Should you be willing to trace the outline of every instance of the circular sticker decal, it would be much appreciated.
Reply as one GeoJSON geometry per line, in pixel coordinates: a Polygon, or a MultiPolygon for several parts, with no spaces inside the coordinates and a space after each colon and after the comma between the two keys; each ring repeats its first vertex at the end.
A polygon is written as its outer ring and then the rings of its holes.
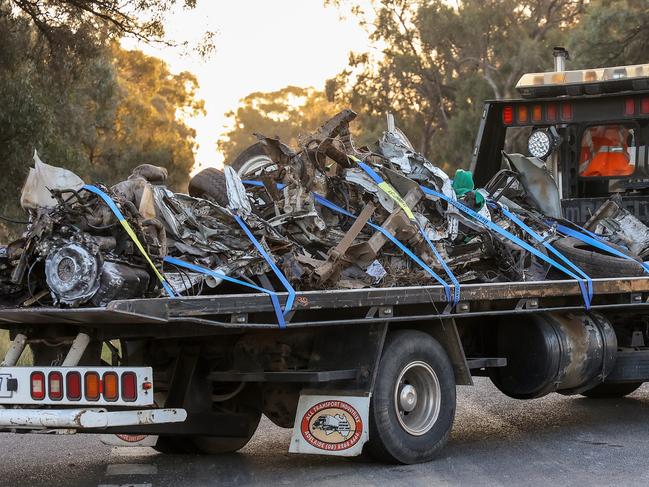
{"type": "Polygon", "coordinates": [[[318,403],[311,407],[304,415],[301,422],[301,431],[304,438],[309,444],[319,449],[331,451],[338,451],[350,448],[358,442],[361,437],[363,428],[361,417],[357,410],[346,402],[335,400],[331,400],[318,403]]]}
{"type": "Polygon", "coordinates": [[[148,437],[146,436],[148,435],[142,435],[122,434],[116,434],[115,436],[119,438],[121,440],[126,442],[133,443],[141,441],[148,437]]]}

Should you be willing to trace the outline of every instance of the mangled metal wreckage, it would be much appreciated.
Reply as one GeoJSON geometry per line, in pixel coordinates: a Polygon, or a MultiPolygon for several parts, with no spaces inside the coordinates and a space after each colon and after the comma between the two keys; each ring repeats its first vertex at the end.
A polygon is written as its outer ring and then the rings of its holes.
{"type": "Polygon", "coordinates": [[[172,192],[165,187],[166,169],[149,165],[137,166],[128,179],[108,188],[101,184],[88,185],[68,171],[46,165],[35,156],[35,165],[23,190],[22,205],[30,214],[30,224],[22,237],[3,248],[0,255],[0,298],[3,306],[101,307],[116,299],[217,294],[245,291],[275,293],[307,290],[439,284],[444,287],[448,302],[457,302],[462,283],[579,279],[585,301],[590,297],[586,281],[593,277],[636,276],[644,272],[642,261],[649,249],[649,229],[611,200],[582,229],[562,220],[558,190],[543,161],[516,154],[503,154],[504,168],[482,189],[474,189],[470,172],[458,171],[453,179],[416,152],[398,128],[386,131],[374,147],[355,148],[348,127],[357,114],[345,109],[300,143],[299,150],[293,150],[275,138],[261,137],[255,147],[264,162],[244,171],[227,166],[224,170],[206,169],[190,180],[189,195],[172,192]],[[603,243],[620,254],[614,258],[599,252],[597,243],[603,243]]]}

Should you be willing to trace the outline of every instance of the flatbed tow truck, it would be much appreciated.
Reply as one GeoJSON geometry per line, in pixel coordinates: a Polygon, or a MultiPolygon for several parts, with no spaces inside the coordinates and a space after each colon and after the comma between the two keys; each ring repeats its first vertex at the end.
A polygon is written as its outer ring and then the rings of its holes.
{"type": "MultiPolygon", "coordinates": [[[[13,432],[75,432],[116,434],[122,443],[149,444],[163,452],[223,453],[241,449],[255,433],[262,413],[280,427],[293,428],[290,452],[352,456],[367,452],[387,462],[414,463],[431,460],[446,443],[455,415],[457,385],[473,385],[473,376],[488,376],[505,395],[528,400],[553,392],[600,397],[622,397],[649,380],[649,279],[642,277],[593,279],[591,308],[586,310],[577,280],[464,284],[458,304],[449,304],[442,286],[422,286],[298,292],[284,329],[279,329],[269,295],[256,293],[114,301],[101,308],[60,309],[40,307],[0,309],[0,327],[10,331],[13,342],[0,368],[0,429],[13,432]],[[107,343],[112,352],[111,363],[88,362],[89,350],[107,343]],[[34,351],[34,366],[15,366],[28,343],[34,351]]],[[[501,154],[524,133],[554,150],[549,159],[561,195],[564,215],[580,225],[615,191],[638,218],[647,221],[649,170],[646,147],[649,136],[649,65],[563,72],[564,51],[558,50],[556,72],[525,75],[518,86],[524,98],[486,103],[471,166],[478,185],[484,185],[500,170],[501,154]],[[633,167],[625,174],[588,174],[582,169],[584,148],[592,151],[591,134],[602,127],[630,134],[619,147],[607,147],[607,152],[623,152],[633,167]]],[[[283,305],[289,296],[277,293],[283,305]]]]}

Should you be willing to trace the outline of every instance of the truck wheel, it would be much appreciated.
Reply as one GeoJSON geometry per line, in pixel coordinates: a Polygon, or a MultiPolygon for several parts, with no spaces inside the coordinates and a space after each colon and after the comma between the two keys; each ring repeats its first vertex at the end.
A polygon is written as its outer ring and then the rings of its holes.
{"type": "Polygon", "coordinates": [[[246,422],[242,425],[245,432],[244,436],[233,437],[211,436],[160,436],[154,448],[161,453],[172,454],[218,454],[235,452],[244,447],[250,440],[254,434],[261,418],[261,389],[254,384],[249,384],[233,398],[223,402],[215,402],[213,408],[214,412],[227,413],[232,413],[232,420],[246,422]]]}
{"type": "Polygon", "coordinates": [[[644,383],[640,382],[633,382],[629,383],[603,383],[598,385],[592,389],[582,392],[582,395],[592,399],[609,398],[618,398],[623,397],[632,393],[640,387],[644,383]]]}
{"type": "MultiPolygon", "coordinates": [[[[212,455],[236,452],[245,446],[250,440],[254,434],[261,418],[261,414],[251,413],[246,415],[248,434],[244,437],[222,437],[200,436],[193,437],[173,436],[160,436],[158,439],[154,448],[158,452],[166,454],[201,454],[212,455]]],[[[237,420],[241,417],[237,415],[237,420]]]]}
{"type": "Polygon", "coordinates": [[[454,418],[456,406],[456,394],[454,373],[450,360],[441,345],[429,335],[419,331],[404,330],[394,332],[388,335],[379,365],[376,382],[370,404],[369,421],[369,441],[366,447],[369,454],[378,460],[393,463],[412,464],[428,461],[434,457],[447,442],[454,418]]]}

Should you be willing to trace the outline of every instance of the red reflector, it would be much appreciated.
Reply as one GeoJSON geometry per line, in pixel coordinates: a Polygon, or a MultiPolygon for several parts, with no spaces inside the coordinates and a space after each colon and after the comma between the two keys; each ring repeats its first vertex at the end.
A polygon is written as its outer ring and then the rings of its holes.
{"type": "Polygon", "coordinates": [[[52,400],[61,400],[63,397],[63,377],[61,372],[54,371],[56,372],[50,372],[48,376],[48,386],[49,398],[52,400]]]}
{"type": "Polygon", "coordinates": [[[546,117],[547,121],[552,122],[557,120],[557,105],[553,103],[547,105],[546,110],[546,117]]]}
{"type": "Polygon", "coordinates": [[[511,125],[513,122],[514,118],[514,114],[513,107],[511,106],[504,106],[503,109],[503,123],[507,125],[511,125]]]}
{"type": "Polygon", "coordinates": [[[640,105],[640,109],[642,114],[649,114],[649,98],[643,98],[641,101],[640,105]]]}
{"type": "Polygon", "coordinates": [[[572,105],[568,103],[562,103],[561,106],[561,119],[567,121],[572,120],[573,114],[572,109],[572,105]]]}
{"type": "Polygon", "coordinates": [[[101,385],[98,373],[94,372],[86,372],[85,377],[85,396],[86,400],[93,401],[98,400],[100,395],[101,389],[101,385]]]}
{"type": "Polygon", "coordinates": [[[81,399],[81,376],[79,372],[69,372],[66,376],[66,395],[68,400],[76,401],[81,399]]]}
{"type": "Polygon", "coordinates": [[[118,375],[114,372],[106,372],[103,376],[103,396],[106,401],[115,401],[119,398],[118,391],[118,375]]]}
{"type": "Polygon", "coordinates": [[[540,105],[534,105],[532,111],[532,121],[537,122],[543,121],[542,120],[542,106],[540,105]]]}
{"type": "Polygon", "coordinates": [[[624,114],[627,116],[631,116],[635,114],[635,103],[634,99],[626,99],[625,102],[624,114]]]}
{"type": "Polygon", "coordinates": [[[30,378],[30,385],[31,395],[32,399],[37,400],[43,400],[45,397],[45,376],[43,372],[32,372],[30,378]]]}
{"type": "Polygon", "coordinates": [[[121,381],[122,390],[121,394],[122,396],[122,400],[128,402],[134,402],[137,398],[137,389],[136,374],[132,372],[126,372],[122,374],[121,381]]]}
{"type": "Polygon", "coordinates": [[[528,121],[528,111],[527,106],[521,104],[518,108],[518,119],[519,123],[527,123],[528,121]]]}

